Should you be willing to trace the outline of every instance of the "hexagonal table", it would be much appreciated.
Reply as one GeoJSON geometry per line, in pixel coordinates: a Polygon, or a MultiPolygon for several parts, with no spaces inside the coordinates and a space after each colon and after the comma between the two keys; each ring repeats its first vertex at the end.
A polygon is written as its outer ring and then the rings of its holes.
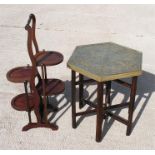
{"type": "Polygon", "coordinates": [[[123,123],[123,124],[127,125],[127,135],[131,134],[132,119],[134,108],[134,104],[136,92],[137,77],[142,74],[142,67],[141,69],[142,61],[142,53],[130,48],[119,45],[115,43],[109,42],[104,43],[94,44],[87,45],[77,46],[74,51],[67,64],[67,65],[72,71],[72,125],[74,129],[77,126],[76,121],[76,117],[82,115],[92,112],[96,112],[97,116],[96,129],[96,141],[101,141],[101,135],[102,123],[104,117],[111,116],[116,120],[123,123]],[[111,105],[110,98],[111,83],[112,81],[116,82],[131,89],[130,96],[130,101],[127,103],[123,103],[116,105],[111,105]],[[97,81],[97,105],[88,101],[84,99],[83,94],[83,87],[84,83],[90,82],[97,81]],[[79,85],[79,105],[81,109],[85,105],[83,104],[88,104],[95,109],[92,110],[78,113],[76,111],[75,99],[76,91],[76,85],[79,85]],[[111,111],[117,108],[123,108],[128,106],[129,110],[128,120],[125,119],[119,116],[114,115],[111,111]],[[106,85],[105,102],[103,105],[103,85],[106,85]],[[123,78],[132,78],[131,84],[121,80],[119,80],[123,78]],[[76,72],[80,73],[79,74],[79,81],[76,81],[76,72]],[[90,79],[84,79],[84,76],[90,79]]]}

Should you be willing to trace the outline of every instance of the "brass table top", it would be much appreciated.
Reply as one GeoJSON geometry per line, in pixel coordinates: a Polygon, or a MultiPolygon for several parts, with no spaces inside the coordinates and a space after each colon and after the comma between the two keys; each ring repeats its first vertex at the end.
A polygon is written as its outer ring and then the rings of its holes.
{"type": "Polygon", "coordinates": [[[138,76],[142,74],[142,53],[133,49],[119,45],[115,43],[109,42],[105,42],[107,43],[103,43],[86,45],[77,46],[74,51],[67,63],[67,66],[71,69],[99,82],[112,80],[129,77],[138,76]]]}

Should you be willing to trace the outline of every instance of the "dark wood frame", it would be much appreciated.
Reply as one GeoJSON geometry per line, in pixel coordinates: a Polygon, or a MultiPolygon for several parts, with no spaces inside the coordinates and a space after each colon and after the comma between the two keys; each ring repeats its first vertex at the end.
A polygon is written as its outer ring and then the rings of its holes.
{"type": "MultiPolygon", "coordinates": [[[[13,70],[10,70],[7,74],[7,79],[12,82],[19,83],[24,83],[25,93],[21,94],[13,98],[11,102],[14,109],[21,111],[27,111],[28,113],[28,117],[29,121],[27,125],[24,126],[22,130],[26,131],[32,128],[43,127],[50,128],[53,130],[57,130],[58,126],[53,123],[50,123],[47,118],[47,111],[48,95],[55,95],[63,92],[64,90],[64,84],[61,80],[57,79],[55,79],[49,84],[48,82],[48,88],[50,87],[51,92],[45,93],[46,88],[47,84],[46,81],[48,81],[47,76],[46,66],[51,66],[56,65],[62,62],[63,60],[63,56],[61,53],[54,51],[48,51],[48,52],[44,50],[43,51],[39,51],[38,43],[37,42],[35,33],[36,27],[36,19],[34,14],[30,14],[25,29],[28,33],[27,42],[27,48],[28,52],[32,65],[31,67],[29,66],[32,70],[30,74],[28,74],[28,78],[24,76],[25,72],[25,67],[18,67],[13,70]],[[20,78],[17,78],[18,76],[13,77],[9,76],[13,71],[21,68],[22,72],[20,72],[20,78]],[[19,100],[14,100],[17,98],[21,97],[22,94],[23,99],[24,102],[20,105],[20,107],[15,106],[15,103],[19,103],[19,100]],[[32,123],[31,114],[32,109],[33,110],[36,116],[37,120],[35,123],[32,123]],[[29,96],[27,95],[32,95],[34,100],[32,105],[34,106],[30,108],[29,100],[29,96]],[[59,82],[55,88],[51,88],[52,84],[56,84],[54,82],[54,80],[59,82]],[[37,66],[41,66],[42,76],[40,76],[37,66]],[[29,93],[27,87],[28,83],[30,86],[30,91],[29,93]],[[38,84],[35,83],[36,76],[38,79],[38,84]],[[33,44],[35,49],[33,52],[33,44]],[[43,104],[42,108],[40,105],[43,103],[43,104]]],[[[53,108],[53,111],[56,112],[57,108],[53,108]]],[[[49,107],[52,108],[52,106],[49,107]]]]}
{"type": "Polygon", "coordinates": [[[79,74],[79,81],[76,81],[76,73],[73,69],[71,72],[71,84],[72,100],[71,105],[72,103],[72,127],[75,128],[77,127],[76,117],[78,116],[85,115],[91,113],[96,113],[97,116],[96,121],[96,141],[99,142],[102,140],[102,125],[103,119],[104,119],[108,116],[109,116],[118,121],[126,125],[127,126],[127,130],[126,134],[128,137],[131,133],[132,129],[132,121],[134,109],[134,105],[136,92],[137,82],[138,76],[132,77],[132,81],[131,84],[128,83],[124,81],[118,79],[113,81],[116,82],[130,89],[130,101],[127,103],[123,103],[115,105],[111,105],[110,95],[111,89],[111,83],[112,81],[101,82],[97,82],[97,105],[95,105],[89,101],[85,100],[83,97],[83,87],[84,83],[95,82],[93,79],[90,79],[84,80],[83,75],[79,74]],[[93,108],[92,110],[88,110],[81,112],[76,112],[76,85],[79,85],[79,107],[82,108],[85,102],[85,104],[87,104],[93,108]],[[112,113],[111,111],[118,108],[125,108],[128,107],[128,119],[125,119],[112,113]],[[106,85],[105,99],[105,103],[103,105],[103,85],[106,85]]]}
{"type": "MultiPolygon", "coordinates": [[[[25,31],[26,29],[28,33],[27,44],[28,53],[32,64],[33,69],[37,74],[38,81],[39,81],[37,85],[35,85],[35,81],[36,75],[32,75],[32,78],[30,83],[31,89],[34,92],[36,92],[36,99],[39,95],[40,101],[42,98],[43,104],[43,116],[38,112],[39,110],[39,103],[42,103],[39,101],[37,106],[34,108],[36,108],[35,112],[36,110],[37,123],[33,123],[29,122],[30,123],[26,126],[25,126],[23,130],[25,131],[32,128],[41,127],[45,127],[50,128],[53,130],[57,130],[58,128],[58,126],[52,123],[49,123],[48,119],[47,118],[48,113],[47,112],[48,94],[45,93],[46,88],[47,74],[46,65],[48,66],[52,65],[56,65],[62,62],[63,60],[63,56],[61,53],[53,51],[49,52],[45,52],[45,50],[41,51],[39,51],[38,43],[37,42],[35,33],[36,27],[36,19],[34,14],[30,14],[29,17],[29,18],[25,27],[25,31]],[[47,64],[46,63],[45,58],[46,58],[51,54],[52,54],[54,59],[56,60],[55,63],[47,64]],[[37,56],[41,55],[39,54],[44,54],[44,57],[40,60],[44,60],[42,61],[37,61],[37,56]],[[40,66],[42,75],[39,74],[37,66],[40,66]],[[42,93],[39,93],[37,89],[40,87],[42,87],[42,93]],[[35,51],[33,51],[33,44],[35,48],[35,51]]],[[[55,107],[53,110],[57,110],[55,107]]],[[[51,105],[50,107],[52,107],[51,105]]],[[[62,89],[63,91],[63,88],[62,89]]]]}
{"type": "Polygon", "coordinates": [[[29,56],[31,60],[33,66],[36,65],[35,54],[39,53],[39,49],[38,44],[36,38],[35,32],[36,28],[36,19],[34,14],[30,14],[29,17],[29,18],[25,27],[25,30],[29,31],[28,32],[27,45],[29,56]],[[35,48],[35,52],[33,55],[32,42],[35,48]]]}
{"type": "MultiPolygon", "coordinates": [[[[58,130],[58,126],[56,124],[52,123],[50,123],[47,119],[47,96],[45,94],[45,82],[47,75],[45,67],[46,68],[43,64],[42,69],[42,73],[41,82],[40,84],[40,80],[38,85],[42,85],[41,87],[43,88],[43,108],[44,106],[43,111],[44,109],[43,115],[43,119],[41,114],[40,112],[40,108],[41,98],[42,98],[41,96],[42,94],[39,94],[37,88],[35,84],[35,80],[36,76],[35,73],[37,72],[39,74],[36,70],[37,70],[37,68],[33,66],[33,71],[30,82],[30,89],[31,93],[33,93],[35,100],[36,100],[34,110],[37,120],[37,122],[36,123],[32,123],[30,114],[29,110],[28,113],[29,123],[23,127],[22,131],[26,131],[33,128],[43,127],[52,129],[53,130],[58,130]]],[[[25,93],[28,94],[27,88],[26,85],[27,85],[25,82],[25,93]]],[[[27,106],[29,106],[28,103],[29,103],[28,96],[27,98],[27,106]]]]}

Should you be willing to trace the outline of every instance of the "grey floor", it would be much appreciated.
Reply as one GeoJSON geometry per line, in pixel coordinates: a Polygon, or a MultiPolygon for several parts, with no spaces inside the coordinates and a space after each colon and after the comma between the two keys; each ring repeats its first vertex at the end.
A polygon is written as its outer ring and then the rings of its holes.
{"type": "MultiPolygon", "coordinates": [[[[1,46],[0,57],[1,66],[0,73],[0,149],[155,149],[155,5],[0,5],[0,48],[1,46]],[[133,130],[131,136],[126,137],[126,126],[118,122],[111,119],[105,121],[103,128],[103,138],[101,143],[95,143],[95,136],[96,118],[95,115],[87,117],[80,117],[78,121],[78,127],[75,131],[71,126],[71,110],[70,103],[71,99],[70,92],[70,71],[67,67],[66,64],[74,49],[78,45],[90,44],[94,43],[109,42],[109,41],[117,43],[137,50],[143,52],[143,75],[139,78],[138,85],[133,123],[133,130]],[[21,128],[28,122],[27,113],[15,111],[11,107],[10,100],[16,95],[24,91],[23,85],[11,83],[6,80],[6,72],[13,67],[25,65],[30,63],[26,47],[27,35],[24,29],[29,13],[34,13],[37,18],[37,37],[40,49],[50,49],[62,52],[65,58],[63,63],[57,66],[48,68],[48,73],[49,77],[59,78],[65,81],[66,87],[65,93],[55,97],[51,97],[51,102],[60,108],[58,113],[50,113],[49,118],[51,122],[55,122],[59,125],[59,130],[54,132],[48,129],[34,129],[27,132],[21,132],[21,128]]],[[[119,102],[128,100],[128,91],[116,84],[112,85],[112,98],[114,104],[119,102]]],[[[90,96],[92,102],[96,100],[96,85],[85,85],[85,97],[90,96]]],[[[120,111],[115,111],[116,114],[127,117],[127,109],[120,111]]],[[[32,118],[35,120],[34,113],[32,118]]]]}

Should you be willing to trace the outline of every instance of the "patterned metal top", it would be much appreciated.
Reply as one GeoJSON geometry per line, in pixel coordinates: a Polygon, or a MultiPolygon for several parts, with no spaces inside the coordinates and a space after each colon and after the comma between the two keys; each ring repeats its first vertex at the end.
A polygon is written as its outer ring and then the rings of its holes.
{"type": "Polygon", "coordinates": [[[99,82],[117,79],[130,77],[137,76],[141,75],[142,71],[141,67],[142,63],[142,53],[130,48],[125,47],[111,42],[107,42],[105,43],[93,44],[87,45],[77,46],[74,51],[67,64],[67,66],[71,69],[84,75],[99,82]]]}

